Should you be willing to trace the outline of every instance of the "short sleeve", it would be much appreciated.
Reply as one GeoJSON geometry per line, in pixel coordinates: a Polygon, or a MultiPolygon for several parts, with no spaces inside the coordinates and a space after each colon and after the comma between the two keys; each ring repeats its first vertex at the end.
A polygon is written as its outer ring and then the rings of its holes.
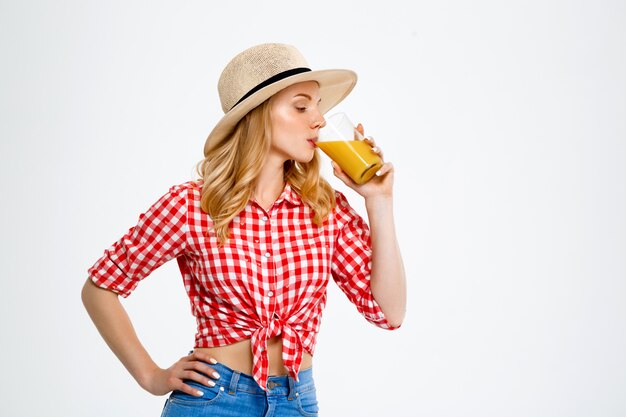
{"type": "Polygon", "coordinates": [[[162,196],[145,212],[140,214],[137,224],[129,229],[127,233],[105,250],[104,255],[89,268],[88,273],[93,282],[98,286],[112,291],[124,297],[128,296],[135,289],[139,282],[164,263],[181,255],[185,249],[188,229],[187,224],[187,207],[186,188],[179,186],[173,186],[167,193],[162,196]]]}
{"type": "Polygon", "coordinates": [[[360,215],[351,207],[343,194],[338,191],[336,198],[337,204],[334,214],[339,229],[335,241],[335,248],[332,261],[332,277],[342,291],[355,306],[360,314],[364,316],[367,321],[381,328],[391,330],[397,328],[391,325],[373,296],[371,290],[370,281],[372,252],[369,227],[360,215]]]}

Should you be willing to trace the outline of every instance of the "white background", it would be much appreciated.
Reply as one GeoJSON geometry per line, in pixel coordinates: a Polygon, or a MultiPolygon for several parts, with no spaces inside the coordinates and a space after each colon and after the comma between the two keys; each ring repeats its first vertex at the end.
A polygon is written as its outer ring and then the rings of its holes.
{"type": "MultiPolygon", "coordinates": [[[[262,41],[296,44],[314,68],[352,68],[361,76],[354,92],[339,108],[364,125],[397,168],[395,215],[409,282],[409,309],[402,330],[387,333],[366,323],[332,283],[315,359],[315,373],[322,416],[626,416],[626,3],[619,1],[498,1],[376,2],[42,1],[0,2],[1,261],[0,266],[0,416],[159,416],[164,399],[142,391],[101,340],[82,307],[79,294],[89,266],[136,221],[138,216],[172,185],[195,178],[194,166],[202,157],[203,140],[221,115],[216,89],[219,74],[232,55],[262,41]]],[[[195,327],[175,262],[170,262],[155,272],[124,302],[145,345],[161,366],[168,366],[192,347],[195,327]]],[[[364,213],[358,197],[348,192],[353,205],[364,213]]]]}

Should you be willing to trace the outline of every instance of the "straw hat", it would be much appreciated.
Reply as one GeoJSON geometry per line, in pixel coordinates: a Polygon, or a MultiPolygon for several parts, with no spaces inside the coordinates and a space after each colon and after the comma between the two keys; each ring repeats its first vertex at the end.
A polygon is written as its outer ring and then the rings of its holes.
{"type": "Polygon", "coordinates": [[[325,113],[344,99],[353,88],[357,80],[357,74],[351,70],[337,69],[312,71],[301,53],[293,46],[274,43],[268,43],[252,47],[238,54],[225,66],[218,83],[218,90],[222,108],[225,114],[212,130],[205,143],[204,150],[205,156],[211,144],[218,142],[232,132],[237,123],[250,111],[281,90],[296,83],[307,81],[317,81],[320,87],[320,111],[325,113]]]}

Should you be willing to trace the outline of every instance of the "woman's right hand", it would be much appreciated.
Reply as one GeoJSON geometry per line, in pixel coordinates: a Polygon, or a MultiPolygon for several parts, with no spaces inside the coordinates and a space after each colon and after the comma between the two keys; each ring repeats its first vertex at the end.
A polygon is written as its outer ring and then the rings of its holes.
{"type": "Polygon", "coordinates": [[[209,355],[198,352],[195,352],[183,357],[167,369],[157,368],[150,372],[147,376],[144,383],[141,384],[144,389],[155,395],[164,395],[174,390],[178,390],[190,395],[197,396],[202,396],[203,392],[191,387],[183,382],[183,380],[192,380],[206,386],[211,387],[216,386],[213,380],[219,379],[220,375],[205,363],[217,364],[217,361],[209,355]]]}

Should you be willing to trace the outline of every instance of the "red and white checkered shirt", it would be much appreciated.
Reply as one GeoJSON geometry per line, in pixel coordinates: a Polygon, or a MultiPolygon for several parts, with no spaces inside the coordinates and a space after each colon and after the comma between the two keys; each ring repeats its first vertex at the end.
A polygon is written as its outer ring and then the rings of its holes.
{"type": "Polygon", "coordinates": [[[348,203],[344,195],[337,192],[337,205],[324,224],[318,228],[313,222],[313,212],[288,184],[268,212],[252,201],[232,220],[229,240],[221,247],[212,228],[212,220],[200,207],[202,179],[174,186],[144,213],[139,216],[138,223],[108,249],[87,272],[95,284],[127,297],[140,281],[165,262],[176,257],[197,323],[195,347],[218,347],[251,338],[253,353],[253,377],[265,390],[268,374],[267,339],[282,334],[283,347],[282,358],[290,374],[297,379],[304,349],[313,355],[322,314],[326,302],[327,284],[331,276],[363,316],[370,322],[382,328],[393,329],[370,292],[371,246],[368,226],[348,203]]]}

